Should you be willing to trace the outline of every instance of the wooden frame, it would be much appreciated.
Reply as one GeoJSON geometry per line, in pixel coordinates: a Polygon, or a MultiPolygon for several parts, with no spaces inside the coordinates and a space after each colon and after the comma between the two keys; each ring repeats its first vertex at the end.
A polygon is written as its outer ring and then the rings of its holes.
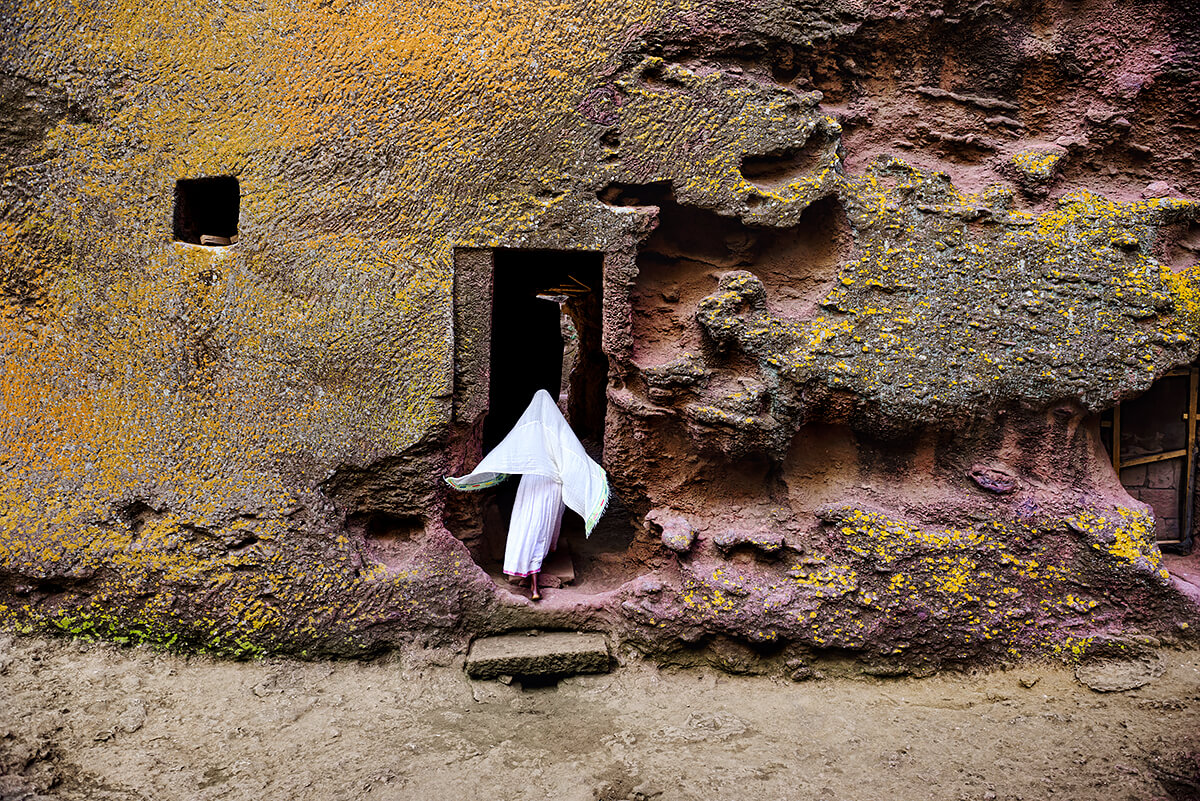
{"type": "Polygon", "coordinates": [[[1121,460],[1121,404],[1113,407],[1111,459],[1119,478],[1121,469],[1181,458],[1185,460],[1184,480],[1185,488],[1183,507],[1183,524],[1178,541],[1165,540],[1159,542],[1190,542],[1192,538],[1193,510],[1195,499],[1195,472],[1196,464],[1195,445],[1197,424],[1198,396],[1200,389],[1200,368],[1194,365],[1188,368],[1169,371],[1164,377],[1180,377],[1185,376],[1189,377],[1188,404],[1185,419],[1187,423],[1186,446],[1182,449],[1136,457],[1125,461],[1121,460]]]}

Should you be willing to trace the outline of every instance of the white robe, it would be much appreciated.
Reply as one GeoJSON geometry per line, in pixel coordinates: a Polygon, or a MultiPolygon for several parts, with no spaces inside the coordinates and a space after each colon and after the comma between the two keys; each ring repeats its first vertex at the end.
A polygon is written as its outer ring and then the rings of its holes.
{"type": "Polygon", "coordinates": [[[447,477],[446,481],[457,489],[472,490],[493,486],[513,474],[521,475],[507,539],[504,572],[511,575],[528,575],[539,570],[546,555],[557,541],[565,505],[575,511],[585,520],[585,534],[589,536],[607,505],[609,491],[605,471],[591,459],[547,392],[539,390],[510,433],[480,463],[472,473],[458,478],[447,477]]]}
{"type": "Polygon", "coordinates": [[[546,556],[557,544],[565,505],[562,500],[562,490],[557,481],[534,474],[526,474],[521,477],[518,488],[508,531],[503,569],[505,574],[512,576],[526,576],[539,571],[546,556]]]}

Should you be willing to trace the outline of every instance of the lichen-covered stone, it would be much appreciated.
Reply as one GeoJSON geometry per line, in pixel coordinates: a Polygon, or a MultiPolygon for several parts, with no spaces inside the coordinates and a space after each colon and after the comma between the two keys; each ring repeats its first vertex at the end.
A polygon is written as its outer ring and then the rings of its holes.
{"type": "Polygon", "coordinates": [[[1054,148],[1032,149],[1019,152],[1010,158],[1008,164],[1026,189],[1036,190],[1043,188],[1053,180],[1058,173],[1062,160],[1066,157],[1068,152],[1066,148],[1059,146],[1054,148]]]}
{"type": "Polygon", "coordinates": [[[392,647],[463,646],[476,634],[546,626],[604,631],[645,651],[680,660],[707,648],[725,666],[850,654],[901,667],[1084,651],[1094,635],[1132,630],[1168,635],[1197,620],[1197,602],[1163,573],[1149,509],[1126,494],[1103,454],[1097,415],[1198,356],[1197,178],[1186,133],[1195,128],[1198,18],[1169,1],[1036,10],[1014,0],[986,0],[951,14],[941,1],[903,4],[603,0],[599,2],[266,2],[153,6],[55,2],[9,4],[0,29],[0,370],[0,616],[7,625],[228,654],[361,654],[392,647]],[[603,251],[604,460],[628,531],[602,590],[553,590],[538,608],[498,586],[478,564],[482,512],[475,498],[448,498],[441,480],[478,457],[489,392],[491,251],[511,248],[603,251]],[[241,188],[237,244],[211,248],[173,241],[175,181],[235,175],[241,188]]]}
{"type": "Polygon", "coordinates": [[[653,510],[644,517],[647,524],[661,529],[661,540],[663,545],[672,551],[683,553],[687,552],[694,545],[696,538],[696,533],[692,526],[685,518],[667,513],[663,514],[661,510],[653,510]]]}

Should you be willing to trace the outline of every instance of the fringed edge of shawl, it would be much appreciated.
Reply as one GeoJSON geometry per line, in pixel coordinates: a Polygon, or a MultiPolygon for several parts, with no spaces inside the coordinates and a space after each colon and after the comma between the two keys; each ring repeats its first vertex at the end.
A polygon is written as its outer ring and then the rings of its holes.
{"type": "Polygon", "coordinates": [[[509,474],[498,474],[494,478],[483,481],[470,483],[465,482],[461,482],[454,478],[448,476],[443,478],[447,484],[456,489],[464,491],[471,491],[483,489],[496,486],[509,477],[509,474]]]}
{"type": "MultiPolygon", "coordinates": [[[[498,474],[493,478],[485,481],[470,483],[461,482],[451,477],[443,477],[447,484],[456,489],[464,491],[473,491],[488,488],[497,485],[509,477],[509,474],[498,474]]],[[[585,523],[585,536],[589,537],[594,528],[607,509],[610,498],[610,489],[605,479],[604,493],[599,502],[589,515],[585,523]]]]}
{"type": "Polygon", "coordinates": [[[587,518],[585,526],[585,536],[589,537],[592,531],[606,510],[610,499],[610,490],[606,479],[605,481],[604,494],[597,506],[587,518]]]}

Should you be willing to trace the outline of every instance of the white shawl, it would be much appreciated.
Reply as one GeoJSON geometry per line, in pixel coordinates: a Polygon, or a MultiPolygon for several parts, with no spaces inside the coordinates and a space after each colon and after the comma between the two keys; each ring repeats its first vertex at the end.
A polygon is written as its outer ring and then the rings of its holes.
{"type": "Polygon", "coordinates": [[[458,478],[447,477],[445,481],[459,490],[476,490],[496,485],[512,474],[533,474],[553,479],[562,485],[563,502],[585,520],[585,533],[589,535],[607,506],[609,491],[606,474],[603,468],[590,458],[546,390],[538,390],[529,406],[507,436],[483,459],[472,473],[458,478]]]}

